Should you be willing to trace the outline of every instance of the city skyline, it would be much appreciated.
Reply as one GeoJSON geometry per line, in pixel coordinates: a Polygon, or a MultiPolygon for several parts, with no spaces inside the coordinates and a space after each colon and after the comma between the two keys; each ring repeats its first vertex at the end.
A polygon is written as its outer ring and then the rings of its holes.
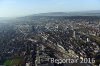
{"type": "Polygon", "coordinates": [[[96,10],[100,10],[100,1],[98,0],[76,0],[78,1],[74,0],[41,0],[43,1],[39,0],[0,0],[0,17],[14,17],[25,16],[35,14],[41,13],[54,12],[75,12],[79,11],[77,12],[82,11],[87,11],[96,10]]]}

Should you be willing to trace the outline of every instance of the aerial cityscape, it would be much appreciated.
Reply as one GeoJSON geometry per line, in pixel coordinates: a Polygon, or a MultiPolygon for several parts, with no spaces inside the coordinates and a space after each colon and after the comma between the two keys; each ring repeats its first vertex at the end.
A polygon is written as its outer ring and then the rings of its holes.
{"type": "Polygon", "coordinates": [[[33,0],[34,1],[28,0],[23,1],[17,0],[6,0],[2,1],[2,0],[0,2],[0,28],[0,66],[100,66],[100,10],[98,2],[100,3],[100,1],[96,0],[94,0],[90,2],[90,0],[86,1],[87,0],[81,1],[83,0],[72,1],[74,0],[70,1],[62,0],[63,1],[54,0],[48,1],[50,0],[44,0],[43,2],[38,0],[39,1],[33,0]],[[26,12],[24,8],[24,6],[26,8],[26,12]],[[69,6],[71,3],[73,5],[69,6]],[[40,7],[38,10],[37,7],[40,7]],[[94,6],[91,5],[92,4],[94,4],[94,6]],[[90,5],[92,6],[86,6],[89,5],[90,5]],[[29,9],[32,8],[33,6],[33,9],[29,9]],[[81,7],[79,6],[80,4],[81,6],[81,7]],[[31,3],[34,2],[36,3],[31,3]],[[84,4],[81,3],[83,2],[84,4]],[[69,4],[67,5],[64,4],[69,4]],[[52,6],[51,4],[52,2],[52,6]],[[16,10],[15,8],[16,6],[16,10]]]}
{"type": "MultiPolygon", "coordinates": [[[[86,66],[94,64],[96,63],[93,61],[93,58],[98,60],[98,59],[100,60],[100,21],[100,17],[92,16],[70,16],[72,17],[64,16],[33,16],[29,17],[23,17],[19,19],[11,20],[9,24],[8,23],[0,24],[0,60],[0,64],[2,64],[10,66],[55,66],[60,65],[55,63],[53,64],[48,61],[49,58],[62,59],[70,58],[71,59],[76,59],[80,60],[84,58],[91,59],[88,61],[84,61],[82,65],[75,65],[77,66],[86,66]],[[13,22],[13,23],[11,22],[12,20],[13,22]],[[40,60],[41,59],[43,60],[40,60]]],[[[66,64],[62,64],[61,66],[67,66],[67,62],[66,64]]],[[[100,63],[100,62],[97,62],[96,64],[100,63]]],[[[68,66],[70,65],[71,64],[68,64],[68,66]]],[[[75,66],[73,65],[71,65],[71,66],[75,66]]]]}

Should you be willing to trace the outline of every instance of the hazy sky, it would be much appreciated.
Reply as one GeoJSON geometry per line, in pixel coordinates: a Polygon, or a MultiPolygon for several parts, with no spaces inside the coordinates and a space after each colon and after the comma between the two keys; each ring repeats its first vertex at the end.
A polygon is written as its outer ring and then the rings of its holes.
{"type": "Polygon", "coordinates": [[[0,0],[0,17],[12,17],[21,16],[30,15],[38,13],[53,12],[65,12],[80,11],[85,11],[96,10],[100,10],[100,0],[0,0]]]}

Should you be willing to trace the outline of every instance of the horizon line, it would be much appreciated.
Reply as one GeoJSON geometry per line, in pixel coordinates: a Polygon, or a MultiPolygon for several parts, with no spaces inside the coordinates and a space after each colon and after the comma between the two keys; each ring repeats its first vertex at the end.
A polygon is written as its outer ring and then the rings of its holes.
{"type": "Polygon", "coordinates": [[[86,13],[87,11],[87,13],[91,11],[100,11],[100,10],[86,10],[82,11],[68,11],[70,12],[62,11],[57,11],[47,12],[43,12],[31,14],[19,16],[13,16],[1,17],[0,18],[16,18],[29,16],[42,14],[51,13],[72,13],[85,12],[86,13]]]}

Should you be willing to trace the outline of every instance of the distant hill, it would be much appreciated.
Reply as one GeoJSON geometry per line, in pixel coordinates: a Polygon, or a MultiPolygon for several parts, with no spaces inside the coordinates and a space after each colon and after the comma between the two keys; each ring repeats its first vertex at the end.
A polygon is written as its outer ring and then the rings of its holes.
{"type": "Polygon", "coordinates": [[[77,12],[68,12],[70,13],[64,12],[53,12],[45,13],[35,14],[32,16],[100,16],[100,11],[99,10],[95,10],[93,11],[89,11],[77,12]]]}
{"type": "Polygon", "coordinates": [[[61,12],[48,12],[50,13],[45,13],[35,14],[32,16],[65,16],[69,13],[61,12]]]}

